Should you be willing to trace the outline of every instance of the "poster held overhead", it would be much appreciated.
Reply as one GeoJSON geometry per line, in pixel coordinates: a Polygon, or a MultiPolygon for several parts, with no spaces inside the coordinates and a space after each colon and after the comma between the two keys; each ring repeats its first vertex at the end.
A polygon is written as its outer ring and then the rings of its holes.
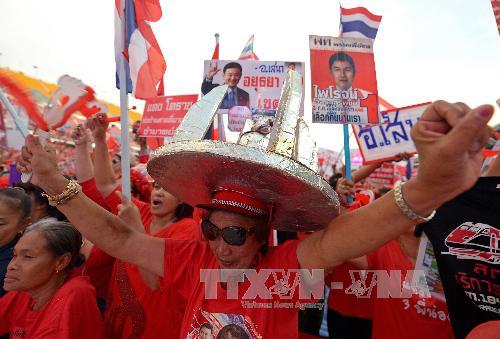
{"type": "Polygon", "coordinates": [[[368,39],[340,38],[324,36],[316,36],[312,35],[309,40],[310,46],[311,70],[312,121],[316,123],[351,124],[373,124],[378,123],[378,94],[373,49],[373,41],[368,39]]]}
{"type": "Polygon", "coordinates": [[[376,126],[370,125],[352,125],[356,139],[363,156],[365,164],[394,160],[398,154],[406,153],[411,155],[416,153],[416,149],[410,135],[410,131],[412,127],[418,120],[430,103],[425,103],[386,111],[380,113],[380,120],[381,124],[376,126]]]}
{"type": "MultiPolygon", "coordinates": [[[[228,117],[230,110],[236,107],[242,107],[233,110],[232,118],[237,115],[239,119],[250,112],[253,120],[263,117],[274,117],[278,108],[278,103],[285,78],[289,69],[297,71],[300,75],[303,83],[304,62],[265,61],[249,60],[205,60],[204,67],[204,74],[201,88],[202,96],[223,85],[228,85],[227,92],[217,111],[218,116],[217,120],[220,133],[225,131],[229,140],[236,141],[238,134],[232,132],[233,126],[229,129],[221,129],[222,125],[229,126],[228,117]],[[224,118],[224,124],[219,122],[224,118]]],[[[301,103],[299,115],[303,116],[303,103],[301,103]]],[[[238,124],[240,129],[244,122],[238,124]]]]}
{"type": "Polygon", "coordinates": [[[140,137],[173,137],[177,128],[187,112],[198,99],[198,95],[194,94],[189,95],[165,96],[146,100],[143,117],[141,123],[138,133],[140,137]]]}

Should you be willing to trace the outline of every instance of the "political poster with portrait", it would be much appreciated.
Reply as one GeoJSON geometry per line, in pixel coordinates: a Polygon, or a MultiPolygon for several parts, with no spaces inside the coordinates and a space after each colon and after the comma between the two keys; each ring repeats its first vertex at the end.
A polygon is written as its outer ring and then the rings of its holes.
{"type": "MultiPolygon", "coordinates": [[[[304,75],[304,62],[267,61],[247,60],[239,60],[235,61],[227,60],[205,60],[203,79],[201,87],[201,91],[202,95],[209,93],[212,89],[220,85],[225,84],[229,85],[228,91],[224,99],[219,107],[219,114],[229,114],[233,121],[246,119],[250,111],[253,118],[257,116],[269,116],[274,117],[277,109],[282,87],[285,80],[288,69],[294,70],[304,75]],[[240,108],[232,109],[235,107],[246,107],[247,109],[240,108]]],[[[239,123],[231,125],[233,131],[237,131],[244,124],[239,123]]],[[[303,101],[301,107],[301,115],[303,115],[303,101]]]]}
{"type": "Polygon", "coordinates": [[[342,124],[378,124],[378,94],[372,41],[367,39],[349,38],[342,38],[312,35],[309,39],[310,51],[311,72],[312,122],[317,123],[342,124]]]}
{"type": "Polygon", "coordinates": [[[186,114],[193,104],[197,102],[198,97],[195,93],[190,95],[164,96],[146,100],[144,111],[138,135],[142,137],[172,137],[175,133],[176,128],[177,128],[186,114]]]}
{"type": "Polygon", "coordinates": [[[396,159],[398,154],[406,153],[410,155],[416,153],[415,145],[411,139],[410,130],[417,122],[424,111],[430,103],[421,104],[385,111],[380,113],[380,125],[353,125],[354,134],[356,138],[360,150],[361,150],[365,164],[392,160],[396,159]]]}

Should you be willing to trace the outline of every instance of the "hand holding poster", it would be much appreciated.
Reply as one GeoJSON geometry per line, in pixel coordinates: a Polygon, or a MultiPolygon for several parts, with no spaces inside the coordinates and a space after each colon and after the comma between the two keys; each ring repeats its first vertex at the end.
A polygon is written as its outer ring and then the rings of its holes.
{"type": "Polygon", "coordinates": [[[310,36],[311,75],[312,87],[311,93],[312,97],[312,121],[318,123],[349,124],[357,124],[378,123],[378,98],[374,59],[372,48],[373,41],[366,39],[341,38],[318,36],[310,36]]]}
{"type": "Polygon", "coordinates": [[[420,117],[430,103],[426,103],[385,111],[380,113],[380,119],[382,124],[377,126],[367,125],[353,125],[355,135],[359,148],[363,155],[364,163],[368,164],[377,162],[393,160],[396,159],[397,155],[403,153],[412,154],[416,153],[416,149],[410,135],[410,131],[413,126],[420,118],[420,117]]]}
{"type": "Polygon", "coordinates": [[[165,96],[146,100],[144,112],[138,135],[144,137],[172,137],[180,123],[189,109],[198,99],[198,95],[182,95],[178,96],[165,96]]]}

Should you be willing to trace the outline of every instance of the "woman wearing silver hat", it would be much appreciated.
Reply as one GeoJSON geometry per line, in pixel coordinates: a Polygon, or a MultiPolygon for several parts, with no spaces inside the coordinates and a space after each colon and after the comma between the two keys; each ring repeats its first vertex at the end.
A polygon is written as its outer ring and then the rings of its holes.
{"type": "MultiPolygon", "coordinates": [[[[314,286],[304,286],[296,274],[298,269],[332,269],[349,259],[358,257],[378,248],[416,224],[430,219],[437,207],[471,187],[480,175],[481,161],[480,151],[490,132],[487,123],[493,113],[493,107],[485,105],[472,110],[466,105],[436,101],[426,111],[411,133],[422,161],[418,176],[373,203],[354,212],[337,217],[338,199],[312,170],[284,154],[289,150],[287,142],[273,143],[286,137],[287,117],[279,117],[273,129],[282,125],[284,129],[272,132],[267,150],[202,139],[206,129],[198,129],[188,136],[189,124],[180,125],[177,138],[154,154],[148,165],[148,171],[160,185],[186,202],[206,209],[207,213],[202,223],[202,231],[208,242],[178,241],[154,238],[129,229],[124,222],[100,208],[79,192],[78,187],[58,173],[52,150],[41,146],[38,140],[31,136],[27,138],[18,167],[23,171],[33,171],[33,181],[42,187],[61,211],[94,243],[115,257],[146,269],[162,278],[162,288],[174,288],[187,303],[180,337],[197,337],[202,324],[209,323],[215,336],[225,325],[238,324],[250,338],[275,336],[296,338],[298,334],[296,323],[298,310],[308,298],[315,297],[314,286]],[[265,240],[269,227],[295,230],[323,228],[302,241],[291,241],[275,248],[266,249],[265,240]]],[[[211,96],[220,95],[219,103],[226,90],[221,86],[211,96]]],[[[294,100],[287,100],[288,105],[295,105],[294,100]]]]}

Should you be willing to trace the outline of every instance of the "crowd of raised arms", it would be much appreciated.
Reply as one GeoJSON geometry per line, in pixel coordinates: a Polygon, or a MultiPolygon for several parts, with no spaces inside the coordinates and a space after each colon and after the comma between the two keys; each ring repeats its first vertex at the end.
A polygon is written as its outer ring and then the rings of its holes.
{"type": "MultiPolygon", "coordinates": [[[[121,152],[108,148],[107,135],[109,124],[104,114],[97,114],[58,139],[69,142],[43,145],[37,136],[29,135],[21,151],[2,151],[3,169],[0,192],[0,338],[140,338],[313,338],[323,336],[334,338],[491,338],[500,336],[500,249],[500,157],[484,159],[482,151],[492,134],[487,124],[495,109],[487,104],[473,109],[463,103],[435,102],[429,106],[411,132],[417,148],[419,163],[418,174],[408,178],[400,177],[393,187],[369,184],[365,181],[382,163],[362,166],[347,176],[343,167],[337,166],[326,180],[341,199],[338,216],[314,231],[281,231],[288,219],[279,209],[294,211],[302,206],[286,206],[294,199],[271,200],[284,192],[258,196],[234,183],[214,189],[203,203],[191,207],[173,192],[204,190],[190,185],[208,183],[216,174],[213,164],[192,162],[197,171],[182,168],[176,173],[187,176],[203,173],[203,178],[180,177],[172,184],[158,171],[145,171],[150,157],[146,140],[139,138],[140,151],[131,161],[131,199],[121,192],[121,152]],[[420,265],[431,261],[423,285],[415,283],[420,265]],[[305,286],[304,276],[315,276],[320,286],[305,286]],[[20,177],[23,172],[32,172],[31,182],[22,183],[20,177]],[[429,243],[422,251],[422,239],[429,243]]],[[[300,210],[304,218],[329,206],[316,206],[316,211],[300,210]]],[[[404,153],[395,162],[408,160],[404,153]]],[[[303,201],[310,197],[296,192],[303,201]]],[[[154,160],[163,158],[160,152],[154,160]]]]}

